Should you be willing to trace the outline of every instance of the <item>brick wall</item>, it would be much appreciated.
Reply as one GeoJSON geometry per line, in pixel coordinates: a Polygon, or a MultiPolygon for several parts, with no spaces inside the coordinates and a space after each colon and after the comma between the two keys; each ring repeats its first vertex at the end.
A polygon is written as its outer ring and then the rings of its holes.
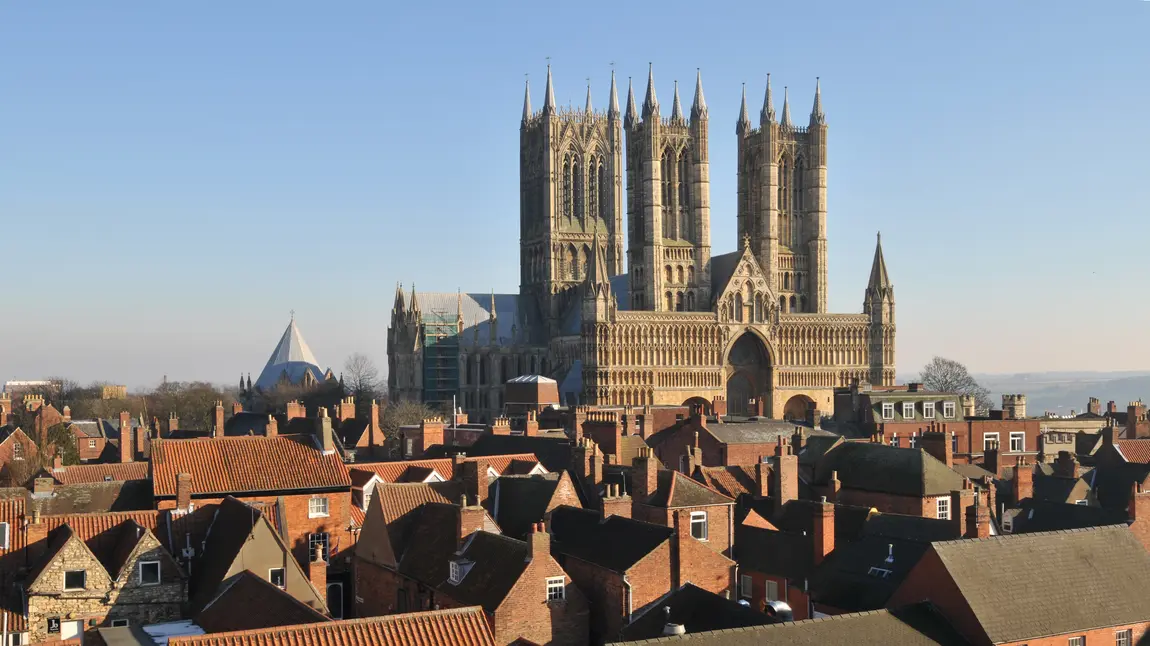
{"type": "MultiPolygon", "coordinates": [[[[801,588],[802,582],[792,582],[785,578],[749,570],[740,570],[740,580],[744,574],[752,578],[752,594],[749,600],[752,608],[762,611],[765,606],[767,581],[771,581],[775,583],[779,598],[792,608],[794,621],[808,619],[809,597],[801,588]]],[[[738,589],[739,596],[733,598],[741,599],[742,590],[738,589]]]]}
{"type": "MultiPolygon", "coordinates": [[[[588,624],[590,643],[599,643],[615,639],[626,620],[627,610],[626,588],[622,575],[582,560],[567,556],[564,563],[564,569],[578,588],[584,594],[589,606],[588,624]]],[[[643,585],[650,585],[652,581],[644,580],[643,585]]],[[[669,590],[669,577],[666,582],[669,590]]]]}
{"type": "Polygon", "coordinates": [[[732,541],[733,527],[733,505],[718,505],[699,507],[668,509],[640,504],[634,504],[631,516],[636,519],[668,527],[674,527],[674,513],[682,513],[685,521],[689,522],[690,512],[702,511],[707,513],[708,531],[707,541],[700,543],[715,551],[729,556],[732,541]]]}
{"type": "Polygon", "coordinates": [[[838,494],[837,502],[841,504],[864,506],[872,507],[883,513],[894,513],[931,518],[937,518],[937,497],[925,497],[903,496],[878,492],[873,492],[847,488],[843,488],[838,494]]]}
{"type": "Polygon", "coordinates": [[[529,534],[527,541],[534,541],[537,549],[518,581],[494,613],[494,632],[497,643],[510,643],[520,638],[540,645],[581,646],[588,642],[588,626],[589,612],[587,599],[549,552],[549,540],[544,532],[540,538],[529,534]],[[546,580],[551,577],[564,577],[566,587],[564,600],[548,601],[546,580]]]}

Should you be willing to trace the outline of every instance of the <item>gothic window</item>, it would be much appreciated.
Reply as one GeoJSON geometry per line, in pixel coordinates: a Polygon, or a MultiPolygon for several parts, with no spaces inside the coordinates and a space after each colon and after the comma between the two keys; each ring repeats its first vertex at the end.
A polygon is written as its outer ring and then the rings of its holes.
{"type": "Polygon", "coordinates": [[[796,298],[793,294],[790,298],[790,311],[795,312],[799,310],[796,310],[796,298]]]}
{"type": "Polygon", "coordinates": [[[795,291],[802,291],[802,274],[795,274],[795,291]]]}
{"type": "Polygon", "coordinates": [[[683,297],[683,292],[677,292],[675,299],[675,311],[683,311],[684,306],[683,297]]]}
{"type": "Polygon", "coordinates": [[[744,317],[744,300],[741,292],[736,293],[734,302],[735,314],[734,319],[739,322],[742,322],[744,317]]]}
{"type": "Polygon", "coordinates": [[[687,311],[695,311],[695,297],[693,292],[687,292],[687,311]]]}
{"type": "Polygon", "coordinates": [[[598,215],[597,211],[599,203],[599,199],[600,183],[599,185],[600,173],[599,162],[596,157],[592,157],[589,162],[588,169],[588,180],[589,184],[588,199],[588,219],[594,219],[598,215]]]}
{"type": "Polygon", "coordinates": [[[757,322],[763,322],[763,299],[761,294],[756,294],[754,302],[755,306],[755,310],[754,319],[757,322]]]}
{"type": "Polygon", "coordinates": [[[671,266],[667,265],[665,268],[665,282],[669,284],[673,282],[673,271],[671,266]]]}
{"type": "Polygon", "coordinates": [[[676,268],[676,282],[679,284],[684,284],[684,280],[683,269],[681,265],[676,268]]]}
{"type": "Polygon", "coordinates": [[[499,378],[501,383],[507,381],[511,377],[510,368],[509,362],[507,357],[502,357],[500,363],[500,373],[499,378]]]}
{"type": "Polygon", "coordinates": [[[787,313],[787,301],[785,296],[780,296],[779,307],[781,313],[787,313]]]}
{"type": "Polygon", "coordinates": [[[784,272],[783,277],[783,290],[790,290],[790,274],[784,272]]]}
{"type": "Polygon", "coordinates": [[[610,197],[612,190],[607,174],[607,169],[600,159],[598,166],[599,201],[598,206],[600,216],[605,222],[610,223],[612,219],[610,216],[611,212],[610,197]]]}
{"type": "Polygon", "coordinates": [[[478,361],[479,381],[479,385],[487,385],[487,362],[484,357],[480,357],[478,361]]]}
{"type": "Polygon", "coordinates": [[[672,293],[668,291],[665,295],[666,307],[667,311],[673,311],[674,307],[673,306],[673,297],[672,293]]]}
{"type": "Polygon", "coordinates": [[[584,218],[584,193],[583,178],[578,161],[573,159],[572,163],[573,189],[573,217],[584,218]]]}
{"type": "Polygon", "coordinates": [[[672,237],[670,229],[673,223],[668,215],[670,211],[672,203],[672,181],[673,163],[671,157],[671,151],[668,149],[664,151],[661,161],[661,190],[663,214],[663,228],[662,235],[666,238],[672,237]]]}
{"type": "Polygon", "coordinates": [[[576,279],[582,279],[589,275],[590,269],[590,264],[592,261],[588,247],[584,246],[582,250],[581,265],[581,274],[576,279]]]}
{"type": "Polygon", "coordinates": [[[574,246],[568,246],[566,253],[567,262],[566,275],[567,278],[573,280],[577,279],[579,270],[574,246]]]}
{"type": "Polygon", "coordinates": [[[677,179],[679,191],[678,191],[680,218],[680,222],[679,239],[688,240],[694,239],[690,224],[689,165],[687,150],[683,152],[679,160],[677,179]]]}
{"type": "Polygon", "coordinates": [[[791,241],[790,224],[790,208],[789,199],[791,195],[789,187],[791,176],[791,163],[788,156],[783,155],[779,161],[778,166],[777,189],[779,229],[778,233],[779,239],[787,245],[791,241]]]}
{"type": "Polygon", "coordinates": [[[563,183],[562,198],[562,203],[563,215],[568,218],[571,218],[573,213],[572,208],[573,180],[572,165],[570,155],[564,157],[563,168],[563,174],[562,179],[563,183]]]}

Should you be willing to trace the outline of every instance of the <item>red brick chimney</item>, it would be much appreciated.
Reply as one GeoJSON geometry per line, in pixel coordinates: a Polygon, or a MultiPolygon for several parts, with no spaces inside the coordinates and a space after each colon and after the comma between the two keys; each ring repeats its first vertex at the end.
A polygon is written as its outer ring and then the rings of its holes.
{"type": "Polygon", "coordinates": [[[130,413],[127,411],[121,411],[119,415],[119,428],[122,434],[125,429],[130,429],[131,423],[130,413]]]}
{"type": "Polygon", "coordinates": [[[1111,415],[1117,412],[1116,403],[1112,400],[1107,402],[1107,414],[1111,415]]]}
{"type": "Polygon", "coordinates": [[[988,440],[984,449],[984,469],[992,473],[997,477],[1003,476],[1002,470],[1002,466],[1000,462],[999,445],[997,440],[988,440]]]}
{"type": "Polygon", "coordinates": [[[273,415],[268,415],[268,419],[265,428],[265,433],[266,437],[278,437],[278,422],[273,415]]]}
{"type": "Polygon", "coordinates": [[[336,407],[336,417],[341,423],[349,419],[353,419],[355,416],[355,401],[352,395],[341,400],[336,407]]]}
{"type": "Polygon", "coordinates": [[[975,495],[973,504],[966,509],[965,516],[965,538],[988,538],[990,534],[990,529],[989,512],[988,508],[980,503],[980,495],[975,495]]]}
{"type": "Polygon", "coordinates": [[[147,445],[151,438],[153,427],[158,435],[159,428],[158,420],[153,418],[151,427],[145,425],[143,415],[140,418],[139,430],[136,434],[136,454],[143,459],[146,453],[147,445]]]}
{"type": "Polygon", "coordinates": [[[1102,411],[1101,406],[1099,399],[1094,397],[1090,397],[1088,401],[1088,405],[1087,409],[1088,413],[1095,414],[1093,415],[1101,416],[1102,411]]]}
{"type": "Polygon", "coordinates": [[[532,524],[529,536],[528,535],[529,557],[533,561],[536,557],[543,558],[548,558],[550,555],[550,536],[547,531],[543,522],[538,522],[532,524]]]}
{"type": "Polygon", "coordinates": [[[602,516],[605,519],[611,516],[619,516],[627,518],[631,517],[632,506],[633,502],[631,496],[620,493],[620,485],[616,484],[608,484],[606,487],[605,497],[601,500],[602,516]]]}
{"type": "Polygon", "coordinates": [[[293,419],[306,417],[305,407],[297,400],[286,402],[285,409],[286,407],[286,418],[289,423],[293,419]]]}
{"type": "Polygon", "coordinates": [[[489,463],[486,458],[470,458],[462,464],[461,475],[464,491],[470,505],[482,506],[488,494],[489,482],[488,473],[489,463]]]}
{"type": "Polygon", "coordinates": [[[831,472],[830,479],[828,480],[827,495],[828,502],[837,503],[842,487],[841,481],[837,477],[837,470],[831,472]]]}
{"type": "Polygon", "coordinates": [[[179,430],[179,419],[175,412],[171,412],[169,415],[168,426],[168,432],[169,436],[173,433],[179,430]]]}
{"type": "Polygon", "coordinates": [[[596,486],[603,481],[603,458],[599,453],[597,447],[591,439],[587,438],[583,439],[590,445],[589,452],[590,454],[587,459],[587,472],[586,477],[589,485],[596,486]]]}
{"type": "Polygon", "coordinates": [[[761,499],[769,497],[770,493],[770,484],[771,473],[770,466],[760,461],[755,464],[755,472],[756,484],[755,497],[761,499]]]}
{"type": "Polygon", "coordinates": [[[1014,504],[1017,505],[1022,501],[1033,496],[1033,468],[1026,462],[1025,458],[1019,458],[1019,462],[1014,468],[1014,504]]]}
{"type": "Polygon", "coordinates": [[[646,503],[649,498],[657,489],[659,462],[649,447],[644,446],[639,448],[639,455],[634,458],[632,474],[632,492],[635,503],[646,503]]]}
{"type": "Polygon", "coordinates": [[[216,403],[214,413],[214,424],[212,432],[212,438],[220,438],[224,437],[224,427],[225,423],[223,402],[218,400],[216,403]]]}
{"type": "Polygon", "coordinates": [[[953,466],[953,447],[950,433],[940,430],[932,429],[921,434],[918,439],[918,446],[929,454],[945,464],[949,467],[953,466]]]}
{"type": "Polygon", "coordinates": [[[323,544],[316,544],[314,548],[314,553],[310,561],[308,573],[310,581],[323,598],[326,598],[327,589],[327,571],[328,565],[323,556],[323,544]]]}
{"type": "Polygon", "coordinates": [[[231,409],[232,409],[231,413],[233,417],[243,412],[243,406],[238,400],[232,403],[231,409]]]}
{"type": "Polygon", "coordinates": [[[715,396],[712,401],[712,411],[716,417],[727,416],[727,402],[724,396],[715,396]]]}
{"type": "Polygon", "coordinates": [[[28,558],[28,562],[34,564],[38,562],[43,556],[47,549],[47,541],[49,530],[48,523],[42,522],[40,510],[38,506],[33,508],[28,526],[26,532],[26,541],[28,558]]]}
{"type": "Polygon", "coordinates": [[[673,513],[673,526],[675,534],[672,540],[672,583],[673,589],[677,589],[687,582],[685,574],[686,566],[683,555],[683,546],[689,544],[688,541],[694,540],[691,534],[691,527],[689,517],[689,511],[676,509],[673,513]]]}
{"type": "Polygon", "coordinates": [[[1078,464],[1074,455],[1068,451],[1058,451],[1058,455],[1053,464],[1053,474],[1060,477],[1069,478],[1075,478],[1079,476],[1078,469],[1078,464]]]}
{"type": "Polygon", "coordinates": [[[834,505],[828,502],[825,497],[813,508],[813,536],[814,544],[812,554],[815,566],[819,565],[835,548],[834,525],[834,505]]]}
{"type": "MultiPolygon", "coordinates": [[[[120,452],[120,459],[121,463],[129,463],[134,461],[135,447],[134,434],[129,420],[125,420],[123,414],[121,414],[121,423],[119,444],[120,452]]],[[[139,430],[143,432],[144,428],[139,430]]]]}
{"type": "Polygon", "coordinates": [[[459,521],[457,535],[457,549],[462,548],[465,539],[475,532],[483,529],[486,513],[484,508],[467,499],[467,494],[462,495],[466,504],[461,505],[459,512],[459,521]]]}
{"type": "Polygon", "coordinates": [[[189,473],[179,473],[177,476],[177,509],[181,511],[191,511],[192,481],[192,475],[189,473]]]}
{"type": "Polygon", "coordinates": [[[444,444],[444,423],[441,417],[437,416],[423,419],[420,423],[421,451],[426,452],[430,447],[444,444]]]}
{"type": "Polygon", "coordinates": [[[797,457],[793,454],[791,445],[785,443],[784,438],[780,436],[775,451],[774,465],[772,471],[774,510],[776,514],[791,500],[798,499],[798,468],[797,457]]]}
{"type": "Polygon", "coordinates": [[[526,414],[525,427],[525,435],[531,437],[539,436],[539,425],[536,413],[534,410],[528,410],[526,414]]]}
{"type": "Polygon", "coordinates": [[[503,416],[497,416],[491,424],[491,434],[496,435],[511,435],[511,430],[509,419],[503,416]]]}

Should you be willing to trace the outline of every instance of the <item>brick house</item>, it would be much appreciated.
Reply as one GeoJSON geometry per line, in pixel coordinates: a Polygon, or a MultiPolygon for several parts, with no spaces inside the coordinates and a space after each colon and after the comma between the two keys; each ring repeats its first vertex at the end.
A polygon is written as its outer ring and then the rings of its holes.
{"type": "Polygon", "coordinates": [[[119,524],[112,530],[84,540],[67,523],[45,534],[48,525],[35,519],[29,527],[28,546],[32,568],[27,575],[25,590],[27,601],[27,622],[30,639],[35,642],[57,638],[66,639],[81,635],[89,625],[142,625],[178,619],[187,598],[184,572],[152,532],[131,520],[119,524]]]}
{"type": "MultiPolygon", "coordinates": [[[[734,500],[677,471],[662,469],[652,450],[647,447],[634,461],[631,471],[630,514],[632,518],[673,528],[679,523],[696,540],[718,552],[729,556],[734,537],[734,500]]],[[[618,509],[619,498],[615,498],[613,508],[618,509]]]]}
{"type": "Polygon", "coordinates": [[[970,644],[1070,645],[1101,644],[1133,645],[1143,638],[1150,626],[1150,598],[1145,593],[1145,581],[1150,580],[1150,553],[1125,526],[1112,526],[1088,529],[993,537],[982,540],[934,542],[890,600],[892,606],[929,600],[970,644]],[[1057,575],[1058,585],[1018,585],[1038,571],[1057,575]]]}
{"type": "Polygon", "coordinates": [[[287,591],[249,570],[244,570],[223,581],[217,593],[194,617],[195,623],[208,633],[256,630],[275,627],[326,622],[332,621],[329,617],[291,595],[287,591]]]}
{"type": "Polygon", "coordinates": [[[614,640],[631,619],[687,582],[716,594],[728,594],[736,563],[691,536],[690,517],[676,512],[672,527],[637,520],[618,515],[603,516],[602,512],[559,506],[551,515],[552,550],[574,582],[586,594],[591,606],[591,639],[593,644],[614,640]]]}
{"type": "MultiPolygon", "coordinates": [[[[790,439],[798,430],[794,423],[776,420],[719,421],[694,415],[682,423],[653,436],[648,441],[658,458],[668,467],[690,475],[689,463],[704,466],[752,466],[775,454],[775,449],[780,438],[790,439]]],[[[828,432],[816,429],[802,428],[807,436],[834,436],[828,432]]]]}
{"type": "Polygon", "coordinates": [[[386,523],[383,495],[373,498],[355,554],[355,595],[357,616],[480,605],[489,619],[497,643],[508,644],[521,640],[538,644],[585,644],[587,640],[587,601],[551,554],[550,538],[541,524],[534,525],[525,542],[488,531],[490,518],[482,507],[434,503],[418,505],[400,537],[395,535],[401,526],[386,523]]]}
{"type": "Polygon", "coordinates": [[[3,427],[0,431],[0,475],[0,482],[6,486],[18,487],[27,485],[40,471],[39,450],[35,442],[21,428],[3,427]]]}

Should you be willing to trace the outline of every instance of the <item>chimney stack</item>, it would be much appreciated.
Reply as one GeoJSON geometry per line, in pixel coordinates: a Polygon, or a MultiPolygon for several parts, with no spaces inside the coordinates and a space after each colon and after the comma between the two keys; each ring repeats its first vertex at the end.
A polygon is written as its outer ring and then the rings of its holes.
{"type": "Polygon", "coordinates": [[[243,412],[243,405],[238,401],[233,402],[231,407],[232,409],[232,417],[236,416],[243,412]]]}
{"type": "Polygon", "coordinates": [[[314,552],[309,564],[309,578],[313,585],[320,594],[326,596],[327,590],[327,570],[328,564],[324,557],[324,546],[321,544],[316,544],[314,548],[314,552]]]}
{"type": "Polygon", "coordinates": [[[64,405],[62,413],[62,420],[65,422],[71,422],[71,410],[69,405],[64,405]]]}
{"type": "Polygon", "coordinates": [[[293,419],[306,417],[305,407],[297,400],[286,402],[285,409],[286,407],[286,417],[289,424],[293,419]]]}
{"type": "Polygon", "coordinates": [[[769,466],[760,460],[755,466],[756,488],[755,497],[761,499],[769,498],[771,472],[769,466]]]}
{"type": "MultiPolygon", "coordinates": [[[[121,463],[129,463],[134,461],[134,455],[135,443],[133,430],[129,420],[124,420],[123,413],[121,416],[121,424],[119,444],[120,452],[120,459],[121,463]]],[[[141,427],[140,432],[142,433],[144,429],[141,427]]]]}
{"type": "Polygon", "coordinates": [[[626,518],[630,518],[632,509],[632,500],[630,496],[621,492],[619,484],[607,484],[605,487],[605,494],[601,503],[602,518],[605,519],[611,516],[620,516],[626,518]]]}
{"type": "Polygon", "coordinates": [[[192,475],[189,473],[179,473],[177,476],[177,510],[185,512],[190,512],[192,508],[191,498],[192,494],[192,475]]]}
{"type": "Polygon", "coordinates": [[[1062,450],[1058,454],[1053,464],[1053,473],[1057,476],[1067,478],[1076,478],[1079,476],[1078,471],[1078,465],[1075,456],[1068,451],[1062,450]]]}
{"type": "Polygon", "coordinates": [[[369,417],[369,446],[373,448],[383,445],[384,439],[380,423],[380,406],[374,398],[371,402],[369,417]]]}
{"type": "Polygon", "coordinates": [[[278,437],[278,422],[273,415],[269,415],[265,427],[265,437],[278,437]]]}
{"type": "Polygon", "coordinates": [[[224,414],[224,409],[222,401],[217,400],[214,413],[214,424],[212,432],[212,438],[220,438],[224,437],[224,427],[225,423],[224,414]]]}
{"type": "Polygon", "coordinates": [[[464,492],[470,504],[481,507],[488,494],[489,482],[488,469],[490,464],[486,458],[472,458],[462,463],[462,478],[464,492]]]}
{"type": "Polygon", "coordinates": [[[1019,458],[1018,464],[1014,468],[1014,503],[1016,507],[1022,500],[1033,497],[1033,471],[1031,467],[1024,458],[1019,458]]]}
{"type": "Polygon", "coordinates": [[[543,522],[532,523],[530,534],[528,538],[529,548],[529,557],[533,561],[536,557],[545,558],[550,557],[550,537],[543,522]]]}
{"type": "Polygon", "coordinates": [[[822,563],[825,558],[833,551],[835,546],[834,527],[834,505],[829,503],[824,496],[819,504],[818,502],[813,510],[814,515],[813,522],[813,533],[814,547],[812,555],[816,566],[822,563]]]}
{"type": "Polygon", "coordinates": [[[797,456],[793,455],[792,447],[780,436],[777,441],[773,466],[772,470],[774,510],[776,514],[791,500],[798,499],[798,471],[797,456]]]}
{"type": "Polygon", "coordinates": [[[997,440],[988,440],[984,452],[984,469],[994,474],[996,478],[1002,476],[999,451],[999,445],[997,440]]]}
{"type": "Polygon", "coordinates": [[[1087,411],[1091,414],[1101,416],[1102,411],[1101,406],[1100,400],[1095,397],[1090,397],[1088,401],[1087,411]]]}
{"type": "Polygon", "coordinates": [[[633,459],[632,482],[632,491],[635,502],[646,503],[650,496],[654,494],[657,489],[658,472],[659,462],[649,447],[644,446],[639,448],[639,455],[633,459]]]}
{"type": "Polygon", "coordinates": [[[317,436],[321,450],[325,453],[330,453],[335,450],[332,427],[332,422],[325,407],[318,408],[318,416],[316,419],[316,426],[317,436]]]}
{"type": "Polygon", "coordinates": [[[173,410],[169,415],[168,426],[168,433],[170,437],[174,432],[179,431],[179,419],[173,410]]]}
{"type": "Polygon", "coordinates": [[[965,538],[973,539],[976,538],[988,538],[990,534],[989,509],[980,503],[980,496],[976,493],[973,504],[966,509],[966,521],[965,538]]]}
{"type": "Polygon", "coordinates": [[[539,425],[536,413],[533,409],[526,412],[525,429],[525,435],[529,437],[536,437],[539,433],[539,425]]]}
{"type": "Polygon", "coordinates": [[[921,434],[918,439],[918,446],[929,454],[945,464],[949,467],[953,467],[953,446],[951,433],[934,428],[921,434]]]}

